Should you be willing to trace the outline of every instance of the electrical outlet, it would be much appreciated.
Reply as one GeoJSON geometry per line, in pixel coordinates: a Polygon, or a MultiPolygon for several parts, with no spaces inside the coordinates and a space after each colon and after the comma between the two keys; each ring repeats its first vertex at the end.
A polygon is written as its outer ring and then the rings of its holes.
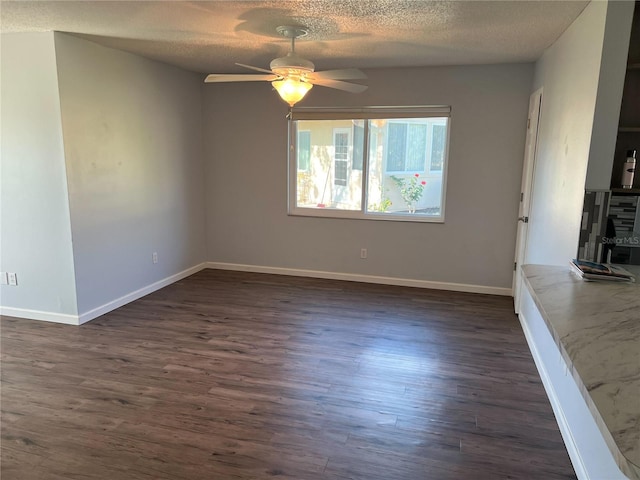
{"type": "Polygon", "coordinates": [[[0,285],[6,285],[8,284],[8,280],[7,273],[5,272],[0,272],[0,285]]]}
{"type": "Polygon", "coordinates": [[[158,262],[158,256],[157,252],[153,252],[152,255],[152,260],[153,264],[157,264],[158,262]]]}
{"type": "Polygon", "coordinates": [[[361,248],[360,257],[362,259],[366,259],[368,253],[366,248],[361,248]]]}
{"type": "Polygon", "coordinates": [[[8,278],[8,284],[12,286],[16,286],[18,285],[16,273],[7,272],[8,278]]]}

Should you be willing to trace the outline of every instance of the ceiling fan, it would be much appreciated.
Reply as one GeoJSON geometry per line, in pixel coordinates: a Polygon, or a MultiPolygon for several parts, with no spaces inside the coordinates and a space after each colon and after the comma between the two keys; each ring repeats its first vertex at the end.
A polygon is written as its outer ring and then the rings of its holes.
{"type": "Polygon", "coordinates": [[[235,64],[259,72],[263,74],[210,74],[206,78],[204,83],[252,81],[270,81],[282,99],[292,107],[305,96],[308,91],[315,85],[337,89],[355,93],[361,93],[367,89],[367,85],[345,82],[341,80],[364,79],[368,78],[363,72],[354,68],[322,71],[316,72],[314,63],[297,55],[295,51],[295,39],[306,36],[309,32],[308,28],[296,26],[280,26],[275,29],[280,35],[291,39],[291,50],[286,56],[274,59],[270,64],[270,70],[239,63],[235,64]]]}

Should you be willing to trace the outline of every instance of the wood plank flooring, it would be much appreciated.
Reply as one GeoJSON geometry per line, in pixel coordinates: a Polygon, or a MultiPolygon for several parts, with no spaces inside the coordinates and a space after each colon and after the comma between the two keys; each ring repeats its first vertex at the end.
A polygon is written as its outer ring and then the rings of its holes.
{"type": "Polygon", "coordinates": [[[569,479],[576,478],[512,305],[511,298],[247,273],[205,270],[82,326],[76,327],[4,317],[1,323],[1,480],[138,479],[313,479],[404,480],[435,479],[569,479]]]}

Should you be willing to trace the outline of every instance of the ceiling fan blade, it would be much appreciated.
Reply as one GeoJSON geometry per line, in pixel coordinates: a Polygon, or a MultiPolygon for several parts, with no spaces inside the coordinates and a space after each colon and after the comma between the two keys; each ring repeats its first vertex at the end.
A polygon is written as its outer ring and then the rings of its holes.
{"type": "Polygon", "coordinates": [[[270,70],[252,66],[240,63],[236,63],[236,65],[253,70],[265,73],[269,73],[273,74],[274,73],[270,70]]]}
{"type": "Polygon", "coordinates": [[[309,75],[309,78],[316,78],[336,80],[364,79],[366,79],[367,75],[359,69],[353,68],[343,69],[321,71],[315,72],[309,75]]]}
{"type": "Polygon", "coordinates": [[[336,89],[347,91],[353,93],[360,93],[365,91],[368,87],[365,85],[350,83],[331,79],[313,78],[308,81],[313,84],[336,89]]]}
{"type": "Polygon", "coordinates": [[[249,74],[210,74],[205,78],[205,83],[232,82],[260,81],[273,81],[279,78],[278,75],[272,74],[255,75],[249,74]]]}

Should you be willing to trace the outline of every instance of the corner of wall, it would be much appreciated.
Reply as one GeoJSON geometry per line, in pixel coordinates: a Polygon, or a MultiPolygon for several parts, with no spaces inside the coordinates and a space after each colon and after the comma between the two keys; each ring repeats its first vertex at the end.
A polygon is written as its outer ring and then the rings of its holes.
{"type": "Polygon", "coordinates": [[[2,149],[1,161],[2,165],[2,270],[17,273],[18,286],[2,286],[2,314],[12,311],[43,312],[62,317],[77,315],[78,309],[75,285],[68,192],[62,136],[61,113],[53,32],[2,34],[2,103],[1,107],[2,149]]]}

